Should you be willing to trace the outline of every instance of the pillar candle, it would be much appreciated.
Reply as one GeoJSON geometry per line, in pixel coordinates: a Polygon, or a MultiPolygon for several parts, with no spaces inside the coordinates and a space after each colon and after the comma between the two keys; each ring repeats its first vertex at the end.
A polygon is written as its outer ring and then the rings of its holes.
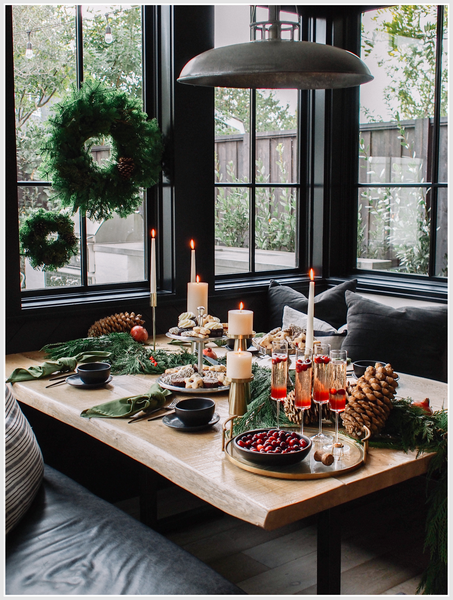
{"type": "Polygon", "coordinates": [[[226,354],[227,377],[231,379],[250,379],[252,375],[252,354],[248,351],[231,351],[226,354]]]}
{"type": "Polygon", "coordinates": [[[192,283],[196,281],[196,267],[195,246],[193,238],[190,242],[191,252],[191,263],[190,278],[190,282],[193,282],[192,283]]]}
{"type": "Polygon", "coordinates": [[[151,306],[156,306],[157,283],[156,282],[156,260],[155,237],[156,233],[154,229],[151,232],[151,245],[150,268],[150,292],[151,306]]]}
{"type": "Polygon", "coordinates": [[[187,311],[192,313],[198,316],[198,307],[202,305],[205,309],[205,313],[208,314],[208,282],[199,282],[199,276],[196,276],[196,282],[189,282],[187,285],[187,311]]]}
{"type": "Polygon", "coordinates": [[[307,319],[306,342],[305,344],[307,349],[313,350],[313,332],[314,310],[314,296],[315,286],[314,277],[314,273],[313,269],[310,269],[310,280],[309,289],[308,312],[307,319]]]}
{"type": "Polygon", "coordinates": [[[232,310],[228,311],[228,335],[251,335],[253,331],[253,311],[247,310],[243,310],[243,304],[241,301],[239,310],[232,310]]]}

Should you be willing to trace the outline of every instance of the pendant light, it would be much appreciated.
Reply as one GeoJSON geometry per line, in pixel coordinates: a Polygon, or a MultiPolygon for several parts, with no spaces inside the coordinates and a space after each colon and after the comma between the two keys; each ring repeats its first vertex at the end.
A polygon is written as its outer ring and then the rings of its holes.
{"type": "Polygon", "coordinates": [[[181,71],[178,82],[197,86],[264,89],[282,88],[287,89],[331,89],[352,87],[371,81],[373,77],[364,62],[356,55],[343,49],[323,44],[295,40],[295,32],[299,27],[298,23],[279,20],[280,6],[269,6],[269,20],[265,22],[252,22],[250,25],[252,41],[208,50],[190,60],[181,71]],[[289,39],[282,39],[282,32],[289,32],[289,39]]]}
{"type": "Polygon", "coordinates": [[[27,31],[28,39],[27,43],[26,44],[26,49],[25,56],[28,60],[29,59],[33,58],[33,52],[32,45],[30,37],[31,33],[31,31],[27,31]]]}

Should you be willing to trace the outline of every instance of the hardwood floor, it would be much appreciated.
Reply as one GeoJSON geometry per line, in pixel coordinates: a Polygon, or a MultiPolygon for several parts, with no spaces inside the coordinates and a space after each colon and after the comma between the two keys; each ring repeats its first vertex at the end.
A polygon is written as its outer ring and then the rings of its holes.
{"type": "MultiPolygon", "coordinates": [[[[204,506],[207,510],[196,518],[187,517],[182,524],[172,526],[163,531],[164,535],[196,556],[251,595],[316,595],[316,517],[312,517],[273,531],[266,531],[211,508],[197,498],[173,485],[158,491],[158,518],[175,517],[183,511],[204,506]]],[[[415,595],[421,574],[427,565],[427,556],[423,552],[424,541],[426,481],[424,477],[419,477],[344,505],[341,517],[342,535],[342,572],[341,595],[415,595]]],[[[116,504],[137,519],[139,514],[139,498],[133,498],[116,504]]]]}

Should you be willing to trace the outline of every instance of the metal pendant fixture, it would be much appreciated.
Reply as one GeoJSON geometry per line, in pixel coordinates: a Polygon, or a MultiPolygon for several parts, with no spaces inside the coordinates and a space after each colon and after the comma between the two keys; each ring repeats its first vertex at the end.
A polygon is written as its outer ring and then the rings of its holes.
{"type": "Polygon", "coordinates": [[[197,86],[264,89],[331,89],[353,87],[370,81],[374,79],[365,63],[356,55],[343,49],[323,44],[295,40],[295,32],[299,27],[298,23],[279,20],[280,7],[276,6],[269,6],[269,22],[252,22],[250,25],[252,41],[208,50],[190,60],[181,71],[178,82],[197,86]],[[282,32],[289,32],[289,39],[282,39],[282,32]],[[262,36],[257,40],[257,33],[262,36]]]}

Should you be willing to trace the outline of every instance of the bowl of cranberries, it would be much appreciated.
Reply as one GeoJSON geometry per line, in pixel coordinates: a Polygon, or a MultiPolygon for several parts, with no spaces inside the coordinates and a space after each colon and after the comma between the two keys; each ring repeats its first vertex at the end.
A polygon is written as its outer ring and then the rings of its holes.
{"type": "Polygon", "coordinates": [[[312,444],[310,438],[293,431],[288,431],[281,429],[268,428],[264,429],[251,430],[235,437],[233,441],[234,447],[238,454],[247,460],[257,464],[272,466],[283,466],[295,464],[301,461],[309,454],[312,444]]]}

